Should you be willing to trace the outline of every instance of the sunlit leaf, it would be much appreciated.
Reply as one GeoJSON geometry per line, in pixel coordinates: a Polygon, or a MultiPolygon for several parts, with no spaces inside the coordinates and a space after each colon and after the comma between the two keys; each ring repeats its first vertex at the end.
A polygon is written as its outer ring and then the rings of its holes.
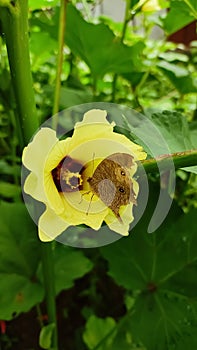
{"type": "Polygon", "coordinates": [[[83,339],[86,344],[90,350],[95,348],[96,347],[100,350],[104,350],[111,349],[112,339],[113,341],[114,335],[115,335],[113,331],[115,328],[116,323],[114,319],[110,317],[103,319],[97,317],[93,315],[91,315],[87,322],[85,330],[83,334],[83,339]],[[109,333],[110,335],[107,340],[102,343],[102,341],[109,333]],[[101,343],[101,345],[100,346],[97,344],[101,343]]]}
{"type": "MultiPolygon", "coordinates": [[[[157,113],[153,114],[151,118],[154,123],[161,132],[168,145],[171,152],[179,152],[194,149],[195,147],[195,134],[196,136],[195,129],[192,133],[190,130],[189,125],[185,117],[181,113],[177,112],[165,111],[161,113],[157,113]]],[[[193,173],[197,173],[197,166],[187,167],[183,168],[183,170],[188,171],[193,173]]],[[[158,148],[162,147],[162,143],[160,146],[158,141],[158,148]]],[[[164,150],[163,148],[163,152],[161,150],[161,154],[166,152],[164,150]]]]}
{"type": "Polygon", "coordinates": [[[196,0],[190,0],[186,1],[182,0],[171,0],[170,5],[170,10],[166,17],[163,21],[164,27],[168,34],[171,34],[177,31],[185,26],[195,20],[195,14],[197,14],[197,4],[196,0]]]}
{"type": "Polygon", "coordinates": [[[57,43],[48,33],[44,32],[32,32],[30,40],[30,47],[32,54],[32,70],[37,71],[42,64],[46,63],[46,61],[50,59],[52,53],[56,48],[57,50],[57,43]]]}
{"type": "Polygon", "coordinates": [[[56,324],[52,323],[47,325],[43,327],[42,328],[39,337],[39,344],[42,349],[51,349],[52,339],[54,332],[55,325],[56,324]]]}
{"type": "Polygon", "coordinates": [[[179,66],[165,61],[162,61],[157,64],[160,69],[168,78],[178,91],[182,94],[192,93],[196,93],[197,91],[197,87],[191,74],[186,68],[180,67],[179,66]]]}
{"type": "Polygon", "coordinates": [[[53,7],[57,5],[60,1],[58,0],[29,0],[29,2],[28,2],[30,10],[40,9],[48,7],[53,7]]]}
{"type": "Polygon", "coordinates": [[[108,72],[121,73],[134,71],[141,65],[140,60],[140,56],[144,47],[142,40],[131,46],[127,46],[120,42],[120,41],[109,28],[109,27],[102,23],[98,24],[94,24],[86,22],[75,8],[70,3],[68,7],[66,41],[72,52],[81,57],[89,67],[94,77],[101,77],[108,72]]]}
{"type": "Polygon", "coordinates": [[[167,143],[171,152],[175,152],[184,151],[191,149],[193,149],[193,146],[190,134],[189,125],[186,119],[181,113],[177,112],[163,111],[165,112],[159,113],[154,113],[151,118],[151,119],[163,136],[167,143]]]}

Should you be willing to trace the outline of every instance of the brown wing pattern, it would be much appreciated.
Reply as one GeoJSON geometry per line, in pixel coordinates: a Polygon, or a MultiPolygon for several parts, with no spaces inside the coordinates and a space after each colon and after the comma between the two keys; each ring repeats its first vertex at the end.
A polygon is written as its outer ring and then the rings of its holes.
{"type": "Polygon", "coordinates": [[[113,212],[120,221],[122,221],[120,217],[119,210],[122,205],[126,205],[132,202],[136,204],[135,194],[133,190],[133,186],[128,170],[134,163],[133,157],[131,155],[123,153],[116,153],[111,155],[102,161],[97,167],[92,177],[88,181],[90,185],[92,190],[113,212]]]}

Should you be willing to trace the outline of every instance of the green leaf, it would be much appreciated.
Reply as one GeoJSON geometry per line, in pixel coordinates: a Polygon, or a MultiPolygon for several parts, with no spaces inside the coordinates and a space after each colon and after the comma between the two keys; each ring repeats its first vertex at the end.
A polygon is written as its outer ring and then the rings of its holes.
{"type": "MultiPolygon", "coordinates": [[[[54,264],[55,286],[56,294],[59,294],[63,290],[71,288],[74,284],[74,281],[78,278],[82,277],[91,270],[93,265],[89,259],[85,257],[82,251],[77,250],[73,250],[73,249],[62,244],[56,242],[54,250],[54,264]]],[[[39,279],[43,283],[42,265],[40,267],[37,274],[39,279]]]]}
{"type": "Polygon", "coordinates": [[[182,28],[196,19],[197,9],[196,0],[188,0],[187,2],[183,0],[171,0],[170,5],[170,10],[167,15],[165,19],[163,21],[164,26],[164,30],[166,30],[168,34],[171,34],[177,31],[182,28]],[[193,7],[193,12],[192,10],[193,7]]]}
{"type": "Polygon", "coordinates": [[[134,88],[135,87],[139,84],[145,73],[143,72],[133,72],[131,73],[126,73],[122,74],[123,78],[127,79],[131,84],[134,88]]]}
{"type": "MultiPolygon", "coordinates": [[[[182,114],[178,112],[165,111],[161,113],[154,113],[151,117],[151,119],[158,129],[162,134],[164,138],[167,142],[171,152],[179,152],[191,149],[193,149],[193,144],[192,144],[190,132],[188,123],[186,119],[182,114]]],[[[162,153],[162,146],[160,141],[160,146],[159,145],[159,139],[158,141],[158,145],[161,149],[161,155],[162,153]]],[[[163,148],[163,153],[165,152],[163,148]]]]}
{"type": "Polygon", "coordinates": [[[108,317],[104,319],[99,318],[93,315],[91,315],[86,324],[85,330],[83,334],[83,339],[85,343],[90,350],[95,348],[96,346],[98,350],[103,350],[112,349],[111,345],[115,334],[114,331],[116,323],[114,319],[110,317],[108,317]],[[107,335],[107,339],[105,342],[104,340],[107,335]],[[98,345],[101,341],[101,345],[99,347],[98,345]]]}
{"type": "Polygon", "coordinates": [[[196,324],[191,326],[191,330],[190,334],[186,334],[184,338],[177,344],[176,350],[196,349],[197,349],[197,337],[196,328],[196,324]]]}
{"type": "MultiPolygon", "coordinates": [[[[195,121],[194,121],[189,124],[190,129],[190,133],[191,141],[193,145],[193,148],[197,148],[197,122],[195,121]]],[[[190,167],[184,167],[183,170],[186,171],[191,172],[197,174],[197,166],[192,166],[190,167]]]]}
{"type": "Polygon", "coordinates": [[[117,113],[117,116],[114,108],[113,120],[115,121],[117,126],[121,128],[121,132],[125,132],[126,136],[131,138],[135,142],[142,145],[146,152],[151,155],[154,154],[155,157],[165,154],[169,153],[180,152],[193,149],[195,148],[192,142],[191,137],[191,133],[189,129],[189,125],[186,118],[179,112],[170,111],[166,111],[154,113],[148,117],[144,117],[134,112],[127,112],[125,109],[122,114],[122,118],[117,113]]]}
{"type": "Polygon", "coordinates": [[[74,54],[79,56],[86,62],[95,78],[102,78],[105,74],[110,72],[117,73],[124,73],[134,71],[141,66],[140,58],[144,45],[141,40],[132,46],[127,46],[120,42],[114,34],[109,28],[109,27],[102,23],[98,24],[87,23],[82,17],[79,11],[70,4],[68,4],[67,26],[66,35],[66,42],[74,54]]]}
{"type": "Polygon", "coordinates": [[[37,32],[33,32],[31,33],[30,42],[30,47],[32,55],[32,70],[34,71],[38,70],[41,65],[51,58],[51,54],[56,48],[57,50],[57,43],[49,34],[49,33],[44,32],[41,31],[37,32]]]}
{"type": "MultiPolygon", "coordinates": [[[[9,271],[8,273],[4,272],[0,272],[0,281],[1,279],[0,288],[0,298],[1,302],[0,307],[0,319],[6,320],[10,320],[18,315],[22,312],[27,312],[34,306],[38,303],[42,301],[44,294],[42,286],[35,280],[29,278],[21,275],[17,272],[15,273],[13,268],[13,274],[9,271]]],[[[6,265],[5,268],[6,271],[6,265]]]]}
{"type": "Polygon", "coordinates": [[[57,5],[58,3],[59,5],[59,0],[29,0],[29,6],[30,10],[34,10],[48,7],[53,7],[57,5]]]}
{"type": "Polygon", "coordinates": [[[17,197],[21,194],[21,187],[17,185],[6,182],[1,181],[0,184],[0,195],[6,198],[10,198],[17,197]]]}
{"type": "Polygon", "coordinates": [[[0,173],[2,174],[13,175],[20,176],[21,168],[19,165],[11,165],[7,163],[4,159],[1,159],[0,162],[0,173]]]}
{"type": "Polygon", "coordinates": [[[194,121],[189,124],[190,129],[190,133],[193,146],[196,148],[197,148],[197,121],[194,121]]]}
{"type": "MultiPolygon", "coordinates": [[[[192,135],[192,133],[190,130],[189,125],[185,117],[181,113],[176,112],[165,111],[161,113],[156,113],[151,116],[152,120],[156,126],[160,131],[164,138],[167,142],[171,152],[180,152],[196,148],[194,144],[195,136],[195,130],[192,135]]],[[[197,173],[197,166],[188,167],[182,168],[183,170],[194,173],[197,173]]],[[[153,145],[156,141],[158,144],[158,149],[160,150],[160,154],[165,153],[165,149],[161,147],[163,147],[161,142],[155,138],[153,145]]]]}
{"type": "Polygon", "coordinates": [[[182,168],[182,170],[187,171],[192,173],[197,174],[197,166],[193,166],[189,167],[186,167],[182,168]]]}
{"type": "Polygon", "coordinates": [[[55,264],[54,269],[55,267],[56,289],[56,293],[59,293],[61,290],[71,288],[74,284],[74,280],[78,278],[82,277],[92,269],[92,264],[90,260],[84,256],[83,252],[78,250],[73,250],[72,248],[59,244],[57,244],[55,248],[54,254],[55,264]]]}
{"type": "MultiPolygon", "coordinates": [[[[144,44],[143,41],[139,41],[132,46],[125,45],[117,38],[109,27],[103,23],[97,24],[89,23],[84,20],[80,13],[72,4],[67,4],[67,13],[66,36],[65,42],[70,48],[72,52],[86,62],[91,71],[92,74],[95,79],[102,78],[105,74],[110,72],[115,73],[135,72],[141,69],[141,62],[140,57],[144,48],[144,44]]],[[[48,33],[53,39],[57,40],[58,16],[58,10],[51,18],[32,18],[31,21],[32,26],[39,27],[41,32],[48,33]]]]}
{"type": "Polygon", "coordinates": [[[159,54],[159,58],[161,58],[168,62],[175,62],[173,61],[180,62],[188,62],[189,60],[189,59],[188,55],[184,53],[180,53],[175,51],[170,51],[172,52],[163,52],[159,54]]]}
{"type": "Polygon", "coordinates": [[[160,61],[157,65],[160,69],[167,77],[175,87],[181,94],[193,93],[197,92],[197,87],[191,74],[186,68],[164,61],[160,61]]]}
{"type": "Polygon", "coordinates": [[[181,67],[177,65],[176,65],[163,60],[158,63],[158,67],[162,68],[166,70],[174,73],[174,74],[177,78],[182,77],[186,77],[189,73],[187,69],[183,67],[181,67]]]}
{"type": "Polygon", "coordinates": [[[0,205],[1,216],[0,221],[1,232],[0,237],[0,277],[1,281],[0,286],[0,319],[9,320],[15,315],[19,314],[21,312],[25,312],[32,308],[37,303],[41,301],[43,297],[43,288],[37,280],[36,277],[36,272],[40,259],[39,243],[35,226],[28,214],[24,205],[19,203],[15,203],[13,204],[1,202],[0,205]]]}
{"type": "MultiPolygon", "coordinates": [[[[141,295],[141,297],[137,298],[136,302],[132,311],[132,316],[127,323],[127,327],[131,329],[135,342],[142,342],[148,350],[166,350],[177,349],[176,346],[180,339],[184,339],[185,334],[183,332],[186,324],[191,322],[192,311],[188,311],[191,306],[187,299],[183,298],[179,300],[176,296],[172,297],[163,291],[159,291],[152,295],[141,295]]],[[[187,328],[186,335],[190,330],[190,324],[187,328]]]]}
{"type": "Polygon", "coordinates": [[[102,255],[108,260],[109,266],[109,275],[115,280],[117,284],[122,286],[132,293],[135,297],[136,301],[126,316],[124,321],[133,336],[133,340],[137,343],[142,343],[149,350],[167,350],[176,349],[176,345],[185,334],[189,334],[191,329],[190,325],[197,321],[196,310],[197,304],[192,300],[197,297],[197,281],[194,277],[196,269],[197,251],[196,220],[197,210],[192,211],[186,215],[180,213],[179,209],[174,204],[165,222],[155,233],[147,234],[145,229],[155,203],[149,198],[149,205],[143,217],[127,238],[123,238],[112,245],[100,248],[102,255]],[[190,276],[187,275],[190,267],[190,276]]]}
{"type": "Polygon", "coordinates": [[[93,95],[89,92],[84,90],[74,89],[66,87],[62,87],[60,93],[60,105],[62,108],[66,108],[77,105],[85,103],[92,102],[93,100],[93,95]]]}
{"type": "Polygon", "coordinates": [[[47,325],[42,328],[39,337],[39,344],[41,348],[45,349],[49,349],[51,348],[53,333],[54,333],[55,325],[56,324],[52,323],[47,325]]]}
{"type": "Polygon", "coordinates": [[[9,91],[11,82],[9,71],[7,69],[3,69],[1,72],[1,84],[0,89],[4,92],[9,91]]]}

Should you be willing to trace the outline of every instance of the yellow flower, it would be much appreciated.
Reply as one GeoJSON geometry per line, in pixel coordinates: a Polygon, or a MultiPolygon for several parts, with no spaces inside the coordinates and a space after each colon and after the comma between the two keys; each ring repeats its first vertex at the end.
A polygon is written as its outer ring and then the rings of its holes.
{"type": "MultiPolygon", "coordinates": [[[[90,185],[90,179],[93,175],[96,168],[105,158],[115,153],[124,153],[132,155],[134,160],[133,166],[129,170],[129,175],[131,178],[137,169],[136,160],[142,160],[146,158],[146,153],[142,151],[142,147],[132,142],[123,135],[113,132],[114,123],[109,123],[106,119],[107,111],[94,109],[87,112],[81,122],[76,123],[72,137],[69,137],[64,140],[59,140],[56,136],[56,132],[49,128],[41,128],[35,136],[32,142],[24,149],[22,160],[25,167],[30,170],[30,174],[26,178],[24,186],[24,191],[35,199],[42,202],[46,205],[46,210],[40,217],[38,222],[39,236],[42,241],[49,241],[56,238],[70,226],[84,224],[98,231],[104,221],[110,229],[122,235],[128,235],[129,224],[133,221],[133,215],[132,213],[133,205],[132,201],[120,207],[120,212],[121,220],[119,220],[112,210],[100,199],[99,194],[95,193],[90,185]]],[[[138,184],[133,178],[132,180],[133,188],[136,198],[139,190],[138,184]]]]}
{"type": "Polygon", "coordinates": [[[140,0],[138,4],[138,7],[142,6],[141,11],[144,12],[152,12],[161,10],[161,7],[159,3],[159,0],[140,0]]]}

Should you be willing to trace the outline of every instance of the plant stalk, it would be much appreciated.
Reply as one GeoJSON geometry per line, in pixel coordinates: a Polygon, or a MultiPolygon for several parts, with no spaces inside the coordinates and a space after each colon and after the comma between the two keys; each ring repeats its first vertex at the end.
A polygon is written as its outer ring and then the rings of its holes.
{"type": "MultiPolygon", "coordinates": [[[[130,12],[130,0],[126,0],[126,5],[125,9],[124,20],[123,24],[122,31],[120,39],[120,42],[123,43],[125,37],[127,26],[130,20],[132,19],[129,12],[130,12]]],[[[119,74],[115,73],[113,78],[112,87],[112,102],[116,101],[115,100],[116,91],[116,87],[117,83],[118,75],[119,74]]]]}
{"type": "Polygon", "coordinates": [[[19,124],[21,127],[24,143],[27,144],[38,127],[38,120],[36,110],[33,87],[31,71],[30,67],[29,48],[28,23],[28,0],[19,0],[17,1],[10,1],[8,7],[2,7],[0,17],[2,21],[3,29],[5,36],[9,62],[12,81],[14,91],[16,100],[17,116],[19,124]]]}
{"type": "Polygon", "coordinates": [[[65,34],[66,18],[66,14],[67,0],[61,0],[60,11],[59,24],[58,45],[57,67],[56,76],[55,90],[54,95],[53,116],[52,123],[52,128],[56,130],[58,122],[58,116],[57,114],[59,110],[60,93],[61,85],[61,77],[63,61],[63,54],[64,42],[65,34]]]}
{"type": "Polygon", "coordinates": [[[48,324],[53,323],[55,326],[53,334],[52,342],[51,346],[53,350],[58,350],[58,343],[57,322],[56,312],[55,297],[55,286],[54,279],[55,281],[54,270],[54,264],[52,247],[53,247],[51,242],[44,242],[46,243],[41,242],[42,262],[43,274],[45,290],[45,295],[47,308],[48,318],[48,324]]]}
{"type": "MultiPolygon", "coordinates": [[[[29,49],[28,22],[28,0],[16,0],[12,1],[6,2],[6,7],[1,7],[2,1],[0,3],[1,12],[0,17],[5,35],[12,82],[14,90],[17,108],[16,125],[21,128],[23,141],[23,146],[28,143],[32,136],[36,131],[39,125],[36,110],[30,64],[29,49]],[[19,124],[17,124],[17,116],[18,118],[19,124]]],[[[45,288],[46,300],[49,322],[55,324],[54,335],[51,346],[52,345],[53,350],[58,350],[57,337],[57,326],[56,313],[55,296],[54,273],[54,264],[52,248],[52,243],[41,243],[42,253],[42,263],[45,288]]],[[[5,1],[3,5],[5,6],[5,1]]]]}
{"type": "Polygon", "coordinates": [[[195,150],[190,150],[182,152],[178,152],[170,154],[166,154],[162,155],[155,159],[153,158],[142,161],[140,162],[143,166],[146,173],[151,173],[158,172],[158,164],[160,167],[160,169],[166,171],[170,169],[173,161],[175,169],[176,169],[193,166],[197,166],[197,149],[193,149],[195,150]]]}

